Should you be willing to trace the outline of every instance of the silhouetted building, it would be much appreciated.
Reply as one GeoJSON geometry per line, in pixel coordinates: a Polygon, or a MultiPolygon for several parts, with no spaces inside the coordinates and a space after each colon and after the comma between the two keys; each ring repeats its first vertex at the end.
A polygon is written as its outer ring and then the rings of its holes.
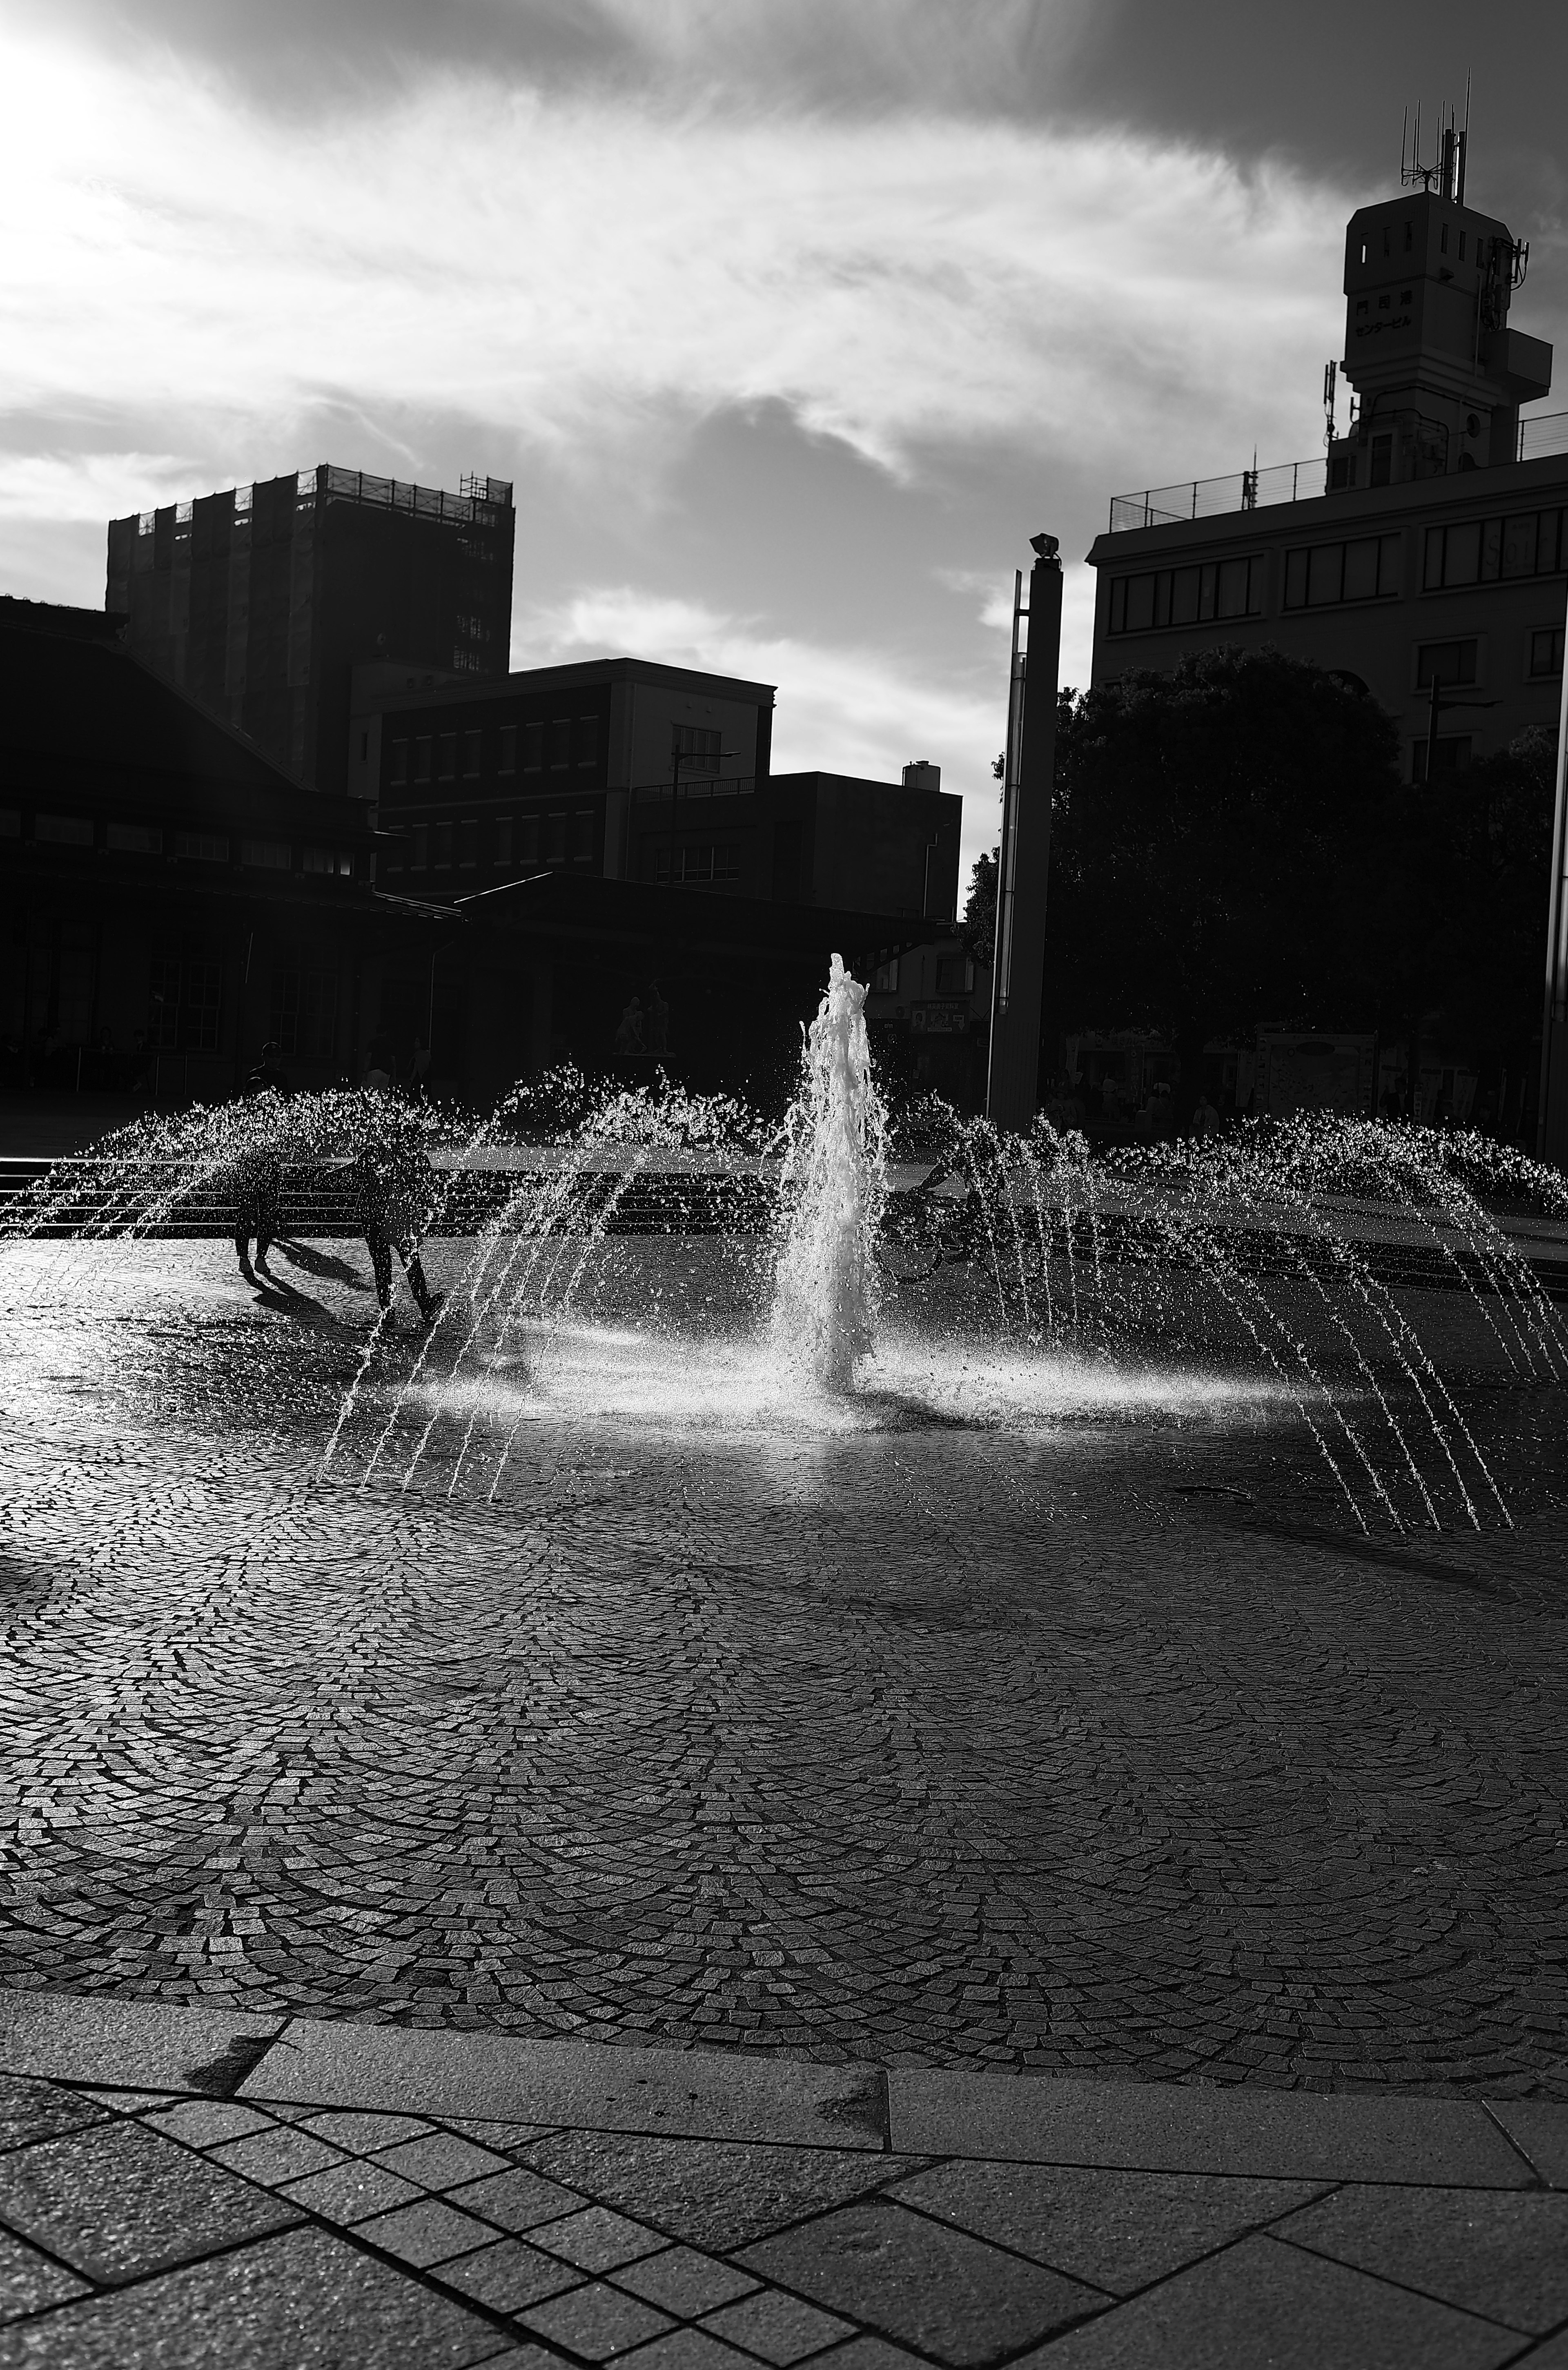
{"type": "Polygon", "coordinates": [[[317,1087],[358,1075],[375,1007],[378,965],[389,950],[429,947],[429,921],[373,894],[371,830],[361,802],[308,790],[138,661],[121,641],[121,616],[0,599],[0,1076],[9,1087],[95,1087],[171,1102],[235,1093],[268,1038],[277,1039],[294,1083],[317,1087]]]}
{"type": "Polygon", "coordinates": [[[351,676],[354,662],[384,658],[435,671],[444,681],[504,675],[508,664],[514,530],[511,484],[490,478],[467,480],[455,495],[327,465],[118,520],[109,525],[108,608],[126,615],[131,652],[251,739],[272,760],[319,790],[349,788],[351,676]]]}
{"type": "Polygon", "coordinates": [[[1088,558],[1099,572],[1092,669],[1097,684],[1130,669],[1169,670],[1184,651],[1217,643],[1272,644],[1354,677],[1401,722],[1407,776],[1424,778],[1435,680],[1452,704],[1440,714],[1437,765],[1459,767],[1533,725],[1555,727],[1563,661],[1564,573],[1568,570],[1568,414],[1519,423],[1519,407],[1550,392],[1551,347],[1510,327],[1507,314],[1528,258],[1505,224],[1464,203],[1462,135],[1451,134],[1429,184],[1355,213],[1346,230],[1344,374],[1360,397],[1350,426],[1318,460],[1118,498],[1088,558]]]}
{"type": "Polygon", "coordinates": [[[412,666],[375,665],[355,669],[349,784],[375,807],[388,839],[382,879],[413,895],[460,897],[547,870],[778,902],[946,919],[956,910],[962,800],[940,791],[940,770],[920,760],[898,785],[819,773],[769,775],[774,686],[620,657],[514,673],[500,683],[451,685],[412,666]]]}

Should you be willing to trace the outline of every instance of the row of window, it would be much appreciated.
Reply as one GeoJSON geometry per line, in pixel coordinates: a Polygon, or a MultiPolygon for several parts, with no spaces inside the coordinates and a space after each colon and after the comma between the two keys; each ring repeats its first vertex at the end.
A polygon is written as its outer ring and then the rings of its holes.
{"type": "Polygon", "coordinates": [[[1262,614],[1264,560],[1261,554],[1217,562],[1165,569],[1113,580],[1111,591],[1111,633],[1123,633],[1262,614]]]}
{"type": "MultiPolygon", "coordinates": [[[[1423,584],[1427,591],[1553,573],[1568,564],[1568,511],[1557,509],[1426,530],[1423,584]]],[[[1262,613],[1264,558],[1259,554],[1221,562],[1159,569],[1112,580],[1109,630],[1114,635],[1262,613]]],[[[1290,549],[1285,555],[1283,607],[1287,611],[1373,600],[1399,593],[1401,535],[1389,533],[1290,549]]]]}
{"type": "Polygon", "coordinates": [[[1392,533],[1378,536],[1338,541],[1286,552],[1283,606],[1287,610],[1373,599],[1398,592],[1401,535],[1392,533]]]}
{"type": "MultiPolygon", "coordinates": [[[[1470,685],[1478,682],[1479,638],[1472,637],[1417,646],[1417,688],[1428,688],[1435,681],[1440,685],[1470,685]]],[[[1532,630],[1527,638],[1527,675],[1533,680],[1560,678],[1563,670],[1564,627],[1550,627],[1532,630]]]]}
{"type": "MultiPolygon", "coordinates": [[[[598,762],[600,718],[592,715],[494,727],[492,754],[496,774],[507,776],[518,773],[521,743],[521,771],[527,773],[592,767],[598,762]]],[[[479,778],[484,769],[485,729],[481,728],[393,737],[390,746],[389,781],[393,786],[479,778]]]]}
{"type": "Polygon", "coordinates": [[[1564,535],[1564,511],[1553,510],[1428,528],[1425,535],[1424,588],[1427,591],[1552,573],[1568,563],[1568,542],[1564,535]]]}
{"type": "MultiPolygon", "coordinates": [[[[89,849],[100,846],[109,852],[229,866],[236,861],[247,869],[288,872],[294,869],[294,844],[269,838],[242,837],[236,843],[226,834],[175,830],[110,820],[104,826],[101,843],[93,818],[40,811],[33,814],[31,837],[37,843],[89,849]]],[[[352,850],[307,843],[299,853],[299,869],[309,874],[352,877],[354,869],[352,850]]],[[[0,838],[21,838],[23,816],[17,809],[0,809],[0,838]]]]}
{"type": "MultiPolygon", "coordinates": [[[[148,1045],[153,1052],[214,1053],[220,1042],[222,966],[215,961],[182,955],[156,959],[150,966],[148,1045]]],[[[334,1049],[338,983],[335,972],[282,971],[272,974],[269,1032],[283,1058],[330,1059],[334,1049]]]]}
{"type": "MultiPolygon", "coordinates": [[[[688,800],[711,798],[749,797],[755,793],[755,785],[754,777],[721,777],[716,774],[686,774],[684,765],[678,791],[683,807],[688,800]]],[[[674,785],[668,781],[638,787],[635,796],[638,806],[661,805],[669,806],[675,794],[674,785]]]]}
{"type": "Polygon", "coordinates": [[[738,880],[741,875],[741,849],[737,844],[685,845],[673,849],[667,845],[644,845],[642,851],[642,878],[661,885],[674,883],[704,883],[738,880]]]}
{"type": "MultiPolygon", "coordinates": [[[[497,817],[490,822],[489,861],[497,869],[593,864],[596,851],[596,809],[497,817]]],[[[403,840],[392,842],[383,861],[386,875],[478,869],[481,853],[479,819],[469,817],[409,826],[403,840]]]]}

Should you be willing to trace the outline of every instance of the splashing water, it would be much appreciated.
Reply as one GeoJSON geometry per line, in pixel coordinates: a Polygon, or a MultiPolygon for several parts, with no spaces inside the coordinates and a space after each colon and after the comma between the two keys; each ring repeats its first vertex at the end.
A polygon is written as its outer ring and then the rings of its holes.
{"type": "Polygon", "coordinates": [[[1071,1422],[1075,1409],[1183,1412],[1225,1405],[1290,1411],[1357,1524],[1402,1530],[1510,1520],[1493,1452],[1498,1390],[1535,1395],[1541,1423],[1568,1379],[1568,1187],[1557,1173],[1484,1138],[1324,1114],[1241,1125],[1201,1144],[1090,1145],[1042,1121],[1023,1138],[928,1100],[890,1122],[873,1074],[861,989],[836,958],[782,1128],[728,1099],[689,1095],[664,1079],[634,1092],[598,1093],[572,1072],[513,1089],[488,1117],[468,1119],[354,1091],[255,1099],[142,1122],[52,1171],[0,1206],[0,1239],[43,1238],[20,1270],[35,1297],[54,1267],[70,1300],[88,1280],[72,1243],[103,1244],[93,1289],[146,1238],[234,1236],[259,1215],[284,1245],[357,1231],[350,1174],[362,1154],[399,1142],[425,1165],[422,1236],[447,1297],[412,1346],[396,1308],[379,1313],[341,1260],[348,1304],[317,1313],[354,1346],[347,1391],[319,1440],[359,1477],[495,1495],[525,1421],[637,1421],[684,1428],[862,1428],[912,1410],[947,1423],[1071,1422]]]}
{"type": "Polygon", "coordinates": [[[866,991],[833,955],[827,988],[803,1047],[801,1087],[786,1122],[772,1333],[778,1350],[827,1390],[843,1394],[853,1386],[857,1367],[872,1350],[880,1288],[875,1252],[886,1196],[886,1111],[874,1077],[864,1013],[866,991]]]}

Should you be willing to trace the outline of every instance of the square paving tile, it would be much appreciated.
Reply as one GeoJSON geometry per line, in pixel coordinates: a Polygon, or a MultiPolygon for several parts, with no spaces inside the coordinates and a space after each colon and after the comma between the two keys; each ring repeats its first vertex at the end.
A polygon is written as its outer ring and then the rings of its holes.
{"type": "Polygon", "coordinates": [[[63,2090],[48,2082],[0,2073],[0,2150],[67,2134],[108,2122],[108,2110],[81,2095],[63,2090]]]}
{"type": "Polygon", "coordinates": [[[308,2132],[279,2124],[214,2146],[208,2151],[214,2161],[263,2185],[274,2186],[325,2169],[341,2160],[340,2152],[308,2132]]]}
{"type": "Polygon", "coordinates": [[[883,2200],[851,2204],[746,2249],[740,2259],[746,2267],[956,2365],[986,2364],[1106,2304],[1101,2293],[883,2200]]]}
{"type": "Polygon", "coordinates": [[[429,2190],[444,2190],[509,2169],[509,2160],[462,2136],[434,2130],[422,2136],[409,2139],[377,2152],[377,2163],[429,2190]]]}
{"type": "Polygon", "coordinates": [[[734,2300],[757,2287],[755,2277],[716,2258],[686,2246],[674,2246],[620,2267],[615,2273],[615,2284],[674,2313],[694,2316],[734,2300]]]}
{"type": "Polygon", "coordinates": [[[0,2230],[0,2322],[6,2322],[88,2292],[86,2284],[12,2234],[0,2230]]]}
{"type": "Polygon", "coordinates": [[[518,2318],[525,2328],[595,2363],[611,2360],[672,2328],[669,2318],[656,2308],[617,2288],[593,2282],[524,2311],[518,2318]]]}
{"type": "Polygon", "coordinates": [[[449,2203],[483,2216],[509,2232],[525,2231],[577,2210],[584,2203],[580,2195],[526,2167],[512,2169],[449,2192],[449,2203]]]}
{"type": "Polygon", "coordinates": [[[1542,2335],[1568,2318],[1568,2195],[1397,2188],[1379,2185],[1349,2187],[1283,2221],[1274,2235],[1523,2330],[1542,2335]]]}
{"type": "Polygon", "coordinates": [[[607,2206],[591,2205],[533,2230],[534,2243],[587,2272],[610,2271],[653,2251],[665,2244],[663,2238],[607,2206]]]}
{"type": "Polygon", "coordinates": [[[300,2229],[161,2276],[111,2296],[93,2298],[13,2330],[6,2370],[459,2370],[494,2358],[501,2341],[494,2327],[459,2304],[322,2231],[300,2229]]]}
{"type": "Polygon", "coordinates": [[[306,2211],[340,2224],[352,2225],[418,2200],[423,2193],[414,2185],[375,2164],[348,2157],[327,2169],[283,2184],[282,2192],[306,2211]]]}
{"type": "Polygon", "coordinates": [[[756,2370],[756,2356],[741,2353],[721,2340],[693,2326],[675,2330],[617,2358],[623,2370],[756,2370]]]}
{"type": "Polygon", "coordinates": [[[229,2095],[255,2066],[288,2020],[282,2014],[262,2015],[96,1994],[83,1996],[0,1991],[0,2065],[13,2071],[82,2082],[229,2095]]]}
{"type": "Polygon", "coordinates": [[[442,2264],[437,2275],[446,2284],[499,2312],[514,2313],[582,2283],[583,2275],[576,2267],[546,2253],[524,2240],[508,2238],[442,2264]]]}
{"type": "Polygon", "coordinates": [[[142,2120],[150,2127],[194,2147],[210,2147],[261,2131],[274,2128],[271,2119],[261,2111],[232,2100],[185,2100],[144,2115],[142,2120]]]}
{"type": "Polygon", "coordinates": [[[0,2157],[0,2215],[91,2278],[110,2284],[138,2277],[282,2227],[298,2219],[298,2210],[134,2122],[119,2121],[0,2157]]]}
{"type": "Polygon", "coordinates": [[[702,2327],[710,2333],[750,2351],[772,2365],[790,2365],[820,2353],[836,2341],[855,2335],[852,2327],[838,2316],[777,2290],[763,2290],[706,2316],[702,2327]]]}
{"type": "Polygon", "coordinates": [[[481,2246],[493,2238],[492,2230],[438,2198],[421,2198],[416,2203],[374,2217],[357,2226],[356,2235],[417,2266],[425,2267],[481,2246]]]}
{"type": "Polygon", "coordinates": [[[1247,2238],[1020,2360],[1017,2370],[1494,2370],[1519,2352],[1518,2334],[1264,2236],[1247,2238]]]}
{"type": "Polygon", "coordinates": [[[917,2162],[827,2149],[588,2133],[564,2133],[529,2151],[529,2160],[541,2169],[688,2243],[724,2252],[918,2168],[917,2162]]]}
{"type": "Polygon", "coordinates": [[[333,2146],[349,2152],[367,2154],[426,2134],[432,2127],[421,2118],[366,2111],[333,2111],[309,2113],[303,2118],[301,2127],[333,2146]]]}
{"type": "Polygon", "coordinates": [[[1321,2192],[1315,2184],[1014,2164],[953,2162],[917,2175],[892,2192],[902,2202],[1120,2295],[1170,2272],[1247,2229],[1268,2221],[1321,2192]]]}

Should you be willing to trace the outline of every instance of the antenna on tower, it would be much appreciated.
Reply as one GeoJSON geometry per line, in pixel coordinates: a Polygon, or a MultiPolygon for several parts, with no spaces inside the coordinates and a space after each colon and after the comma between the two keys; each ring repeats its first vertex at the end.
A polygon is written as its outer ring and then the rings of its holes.
{"type": "Polygon", "coordinates": [[[1465,200],[1466,171],[1470,106],[1470,93],[1471,78],[1470,72],[1467,69],[1464,122],[1458,135],[1457,170],[1456,202],[1462,205],[1465,200]]]}

